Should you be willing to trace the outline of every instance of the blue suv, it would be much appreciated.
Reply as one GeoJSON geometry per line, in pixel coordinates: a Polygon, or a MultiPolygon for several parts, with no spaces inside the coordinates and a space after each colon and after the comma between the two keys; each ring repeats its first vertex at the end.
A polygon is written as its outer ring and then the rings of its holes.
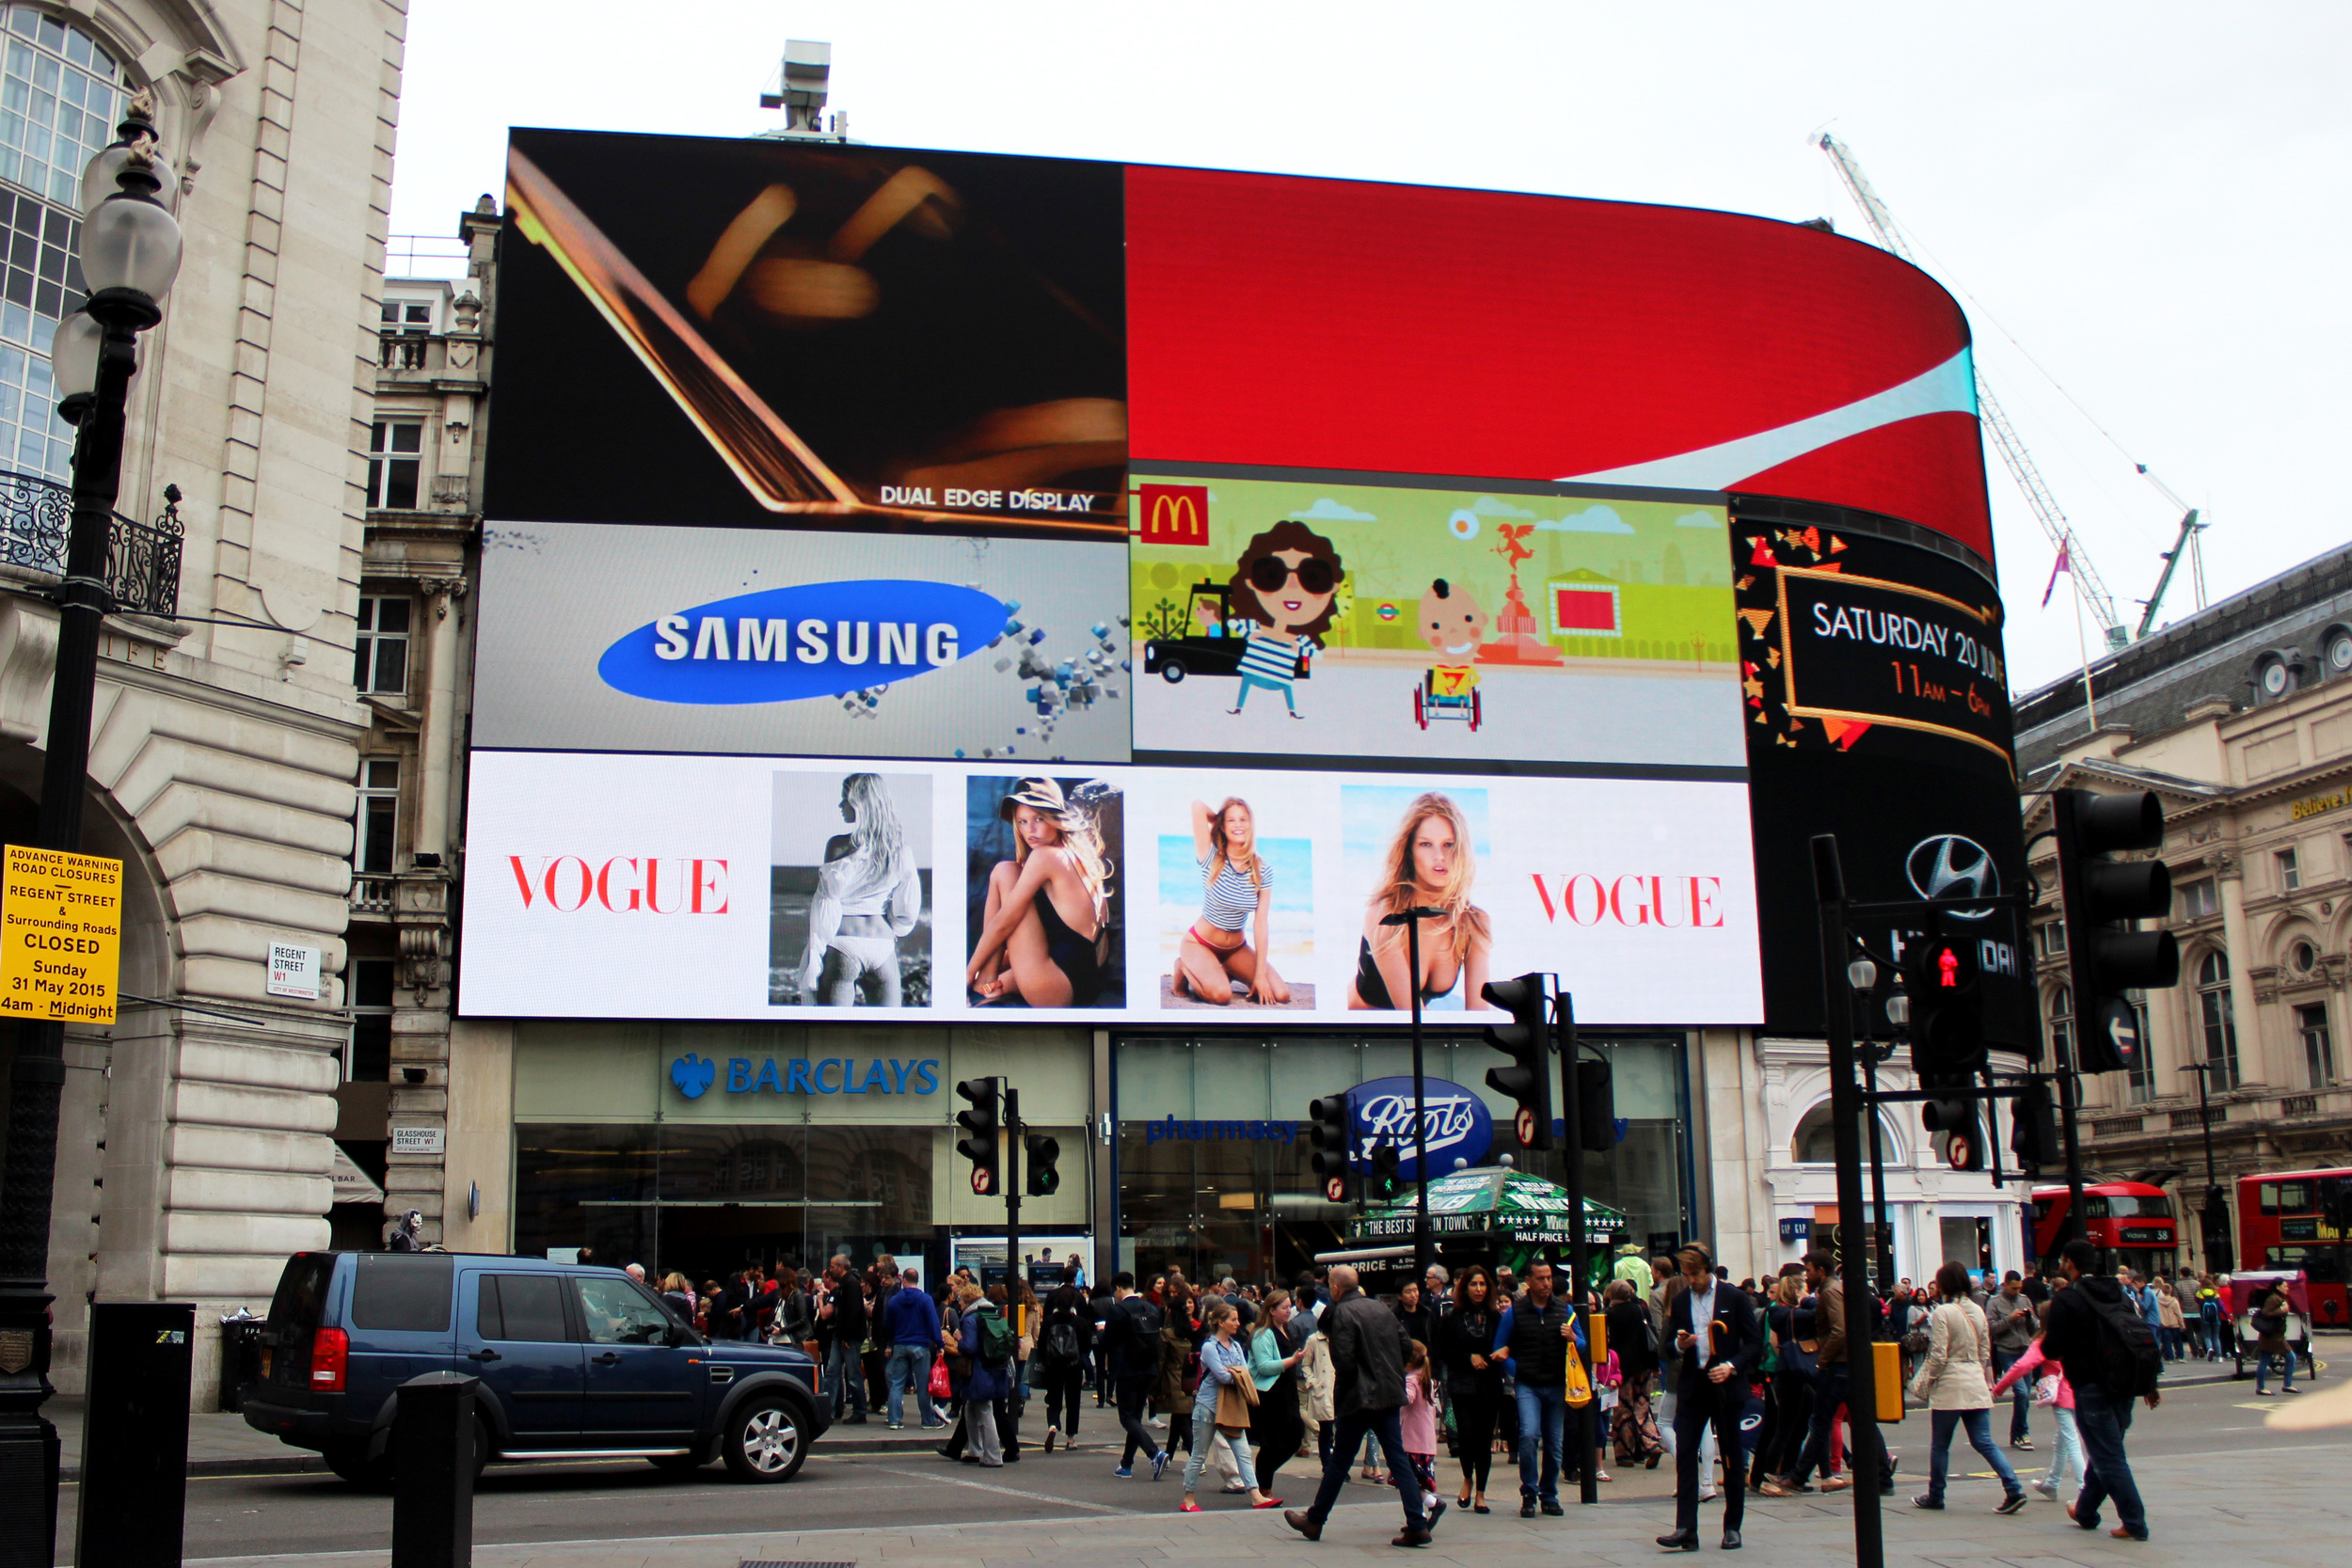
{"type": "Polygon", "coordinates": [[[798,1349],[702,1338],[659,1297],[621,1271],[487,1254],[313,1252],[294,1255],[286,1265],[262,1334],[258,1380],[244,1385],[239,1404],[248,1426],[323,1455],[339,1477],[375,1485],[389,1481],[389,1441],[400,1384],[425,1372],[450,1370],[479,1377],[476,1445],[478,1462],[643,1456],[663,1469],[690,1471],[721,1457],[737,1479],[766,1483],[791,1479],[831,1420],[814,1360],[798,1349]]]}

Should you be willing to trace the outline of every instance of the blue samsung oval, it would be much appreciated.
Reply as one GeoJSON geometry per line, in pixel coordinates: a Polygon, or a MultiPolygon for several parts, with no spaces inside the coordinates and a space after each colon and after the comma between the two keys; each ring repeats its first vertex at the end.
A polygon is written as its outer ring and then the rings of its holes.
{"type": "Polygon", "coordinates": [[[867,579],[793,585],[711,602],[644,625],[612,643],[598,661],[597,675],[616,690],[655,701],[692,705],[745,705],[832,696],[900,681],[955,663],[984,649],[1003,629],[1009,613],[1006,604],[976,589],[922,580],[867,579]]]}

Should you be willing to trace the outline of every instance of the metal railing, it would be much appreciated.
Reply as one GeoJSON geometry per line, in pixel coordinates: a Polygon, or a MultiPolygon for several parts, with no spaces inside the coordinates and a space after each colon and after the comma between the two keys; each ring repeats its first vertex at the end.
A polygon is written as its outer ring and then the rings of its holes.
{"type": "MultiPolygon", "coordinates": [[[[176,510],[182,496],[176,485],[167,485],[165,511],[151,524],[114,513],[109,535],[105,581],[113,610],[169,619],[176,614],[185,531],[176,510]]],[[[59,576],[64,574],[72,507],[72,486],[41,476],[0,469],[0,563],[59,576]]]]}

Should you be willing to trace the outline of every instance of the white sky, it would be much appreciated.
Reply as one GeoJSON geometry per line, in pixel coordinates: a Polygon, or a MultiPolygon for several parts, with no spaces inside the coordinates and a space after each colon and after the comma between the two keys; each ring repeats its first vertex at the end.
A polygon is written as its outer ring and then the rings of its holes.
{"type": "MultiPolygon", "coordinates": [[[[2136,457],[2207,515],[2206,578],[2217,598],[2343,542],[2350,531],[2320,503],[2344,453],[2352,398],[2326,368],[2347,359],[2346,242],[2352,234],[2352,110],[2339,76],[2352,49],[2352,8],[2341,4],[1590,5],[1305,3],[932,4],[896,0],[649,7],[591,0],[415,0],[391,224],[395,233],[453,238],[457,214],[500,182],[510,123],[736,136],[781,122],[756,103],[789,35],[834,43],[834,100],[861,141],[1407,181],[1695,205],[1795,219],[1828,214],[1844,233],[1867,233],[1812,138],[1824,125],[1844,140],[1975,325],[1979,362],[2119,602],[2150,593],[2177,516],[2131,468],[2136,457]],[[1999,330],[2004,327],[2088,411],[2079,413],[1999,330]]],[[[2015,689],[2062,675],[2076,658],[2069,594],[2037,608],[2055,553],[1989,451],[2015,689]]],[[[2195,605],[2184,573],[2166,607],[2182,614],[2195,605]]]]}

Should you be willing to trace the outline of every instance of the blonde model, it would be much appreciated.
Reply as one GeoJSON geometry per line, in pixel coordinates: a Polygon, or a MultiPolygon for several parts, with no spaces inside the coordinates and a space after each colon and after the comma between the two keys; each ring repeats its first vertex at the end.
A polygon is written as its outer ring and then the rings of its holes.
{"type": "Polygon", "coordinates": [[[1024,778],[1000,803],[998,816],[1014,828],[1015,858],[992,868],[981,931],[967,968],[966,986],[980,1005],[1016,999],[1037,1007],[1091,1006],[1104,984],[1103,962],[1111,869],[1090,814],[1068,802],[1057,782],[1047,778],[1024,778]]]}
{"type": "Polygon", "coordinates": [[[1181,937],[1173,984],[1175,991],[1224,1006],[1232,1001],[1232,981],[1244,982],[1249,1002],[1284,1005],[1292,995],[1268,958],[1271,895],[1271,871],[1256,846],[1253,811],[1245,800],[1229,797],[1213,812],[1203,801],[1194,800],[1190,808],[1196,856],[1203,879],[1203,911],[1181,937]]]}
{"type": "Polygon", "coordinates": [[[1469,900],[1475,869],[1469,825],[1459,806],[1444,793],[1427,792],[1413,800],[1384,860],[1382,877],[1368,904],[1362,930],[1359,967],[1348,992],[1352,1009],[1398,1010],[1403,1006],[1391,998],[1408,995],[1416,984],[1423,1002],[1449,993],[1461,983],[1467,1007],[1485,1007],[1479,994],[1488,976],[1489,926],[1486,913],[1469,900]],[[1421,974],[1411,976],[1406,927],[1382,924],[1385,916],[1417,907],[1438,909],[1442,914],[1421,921],[1419,942],[1421,974]]]}

